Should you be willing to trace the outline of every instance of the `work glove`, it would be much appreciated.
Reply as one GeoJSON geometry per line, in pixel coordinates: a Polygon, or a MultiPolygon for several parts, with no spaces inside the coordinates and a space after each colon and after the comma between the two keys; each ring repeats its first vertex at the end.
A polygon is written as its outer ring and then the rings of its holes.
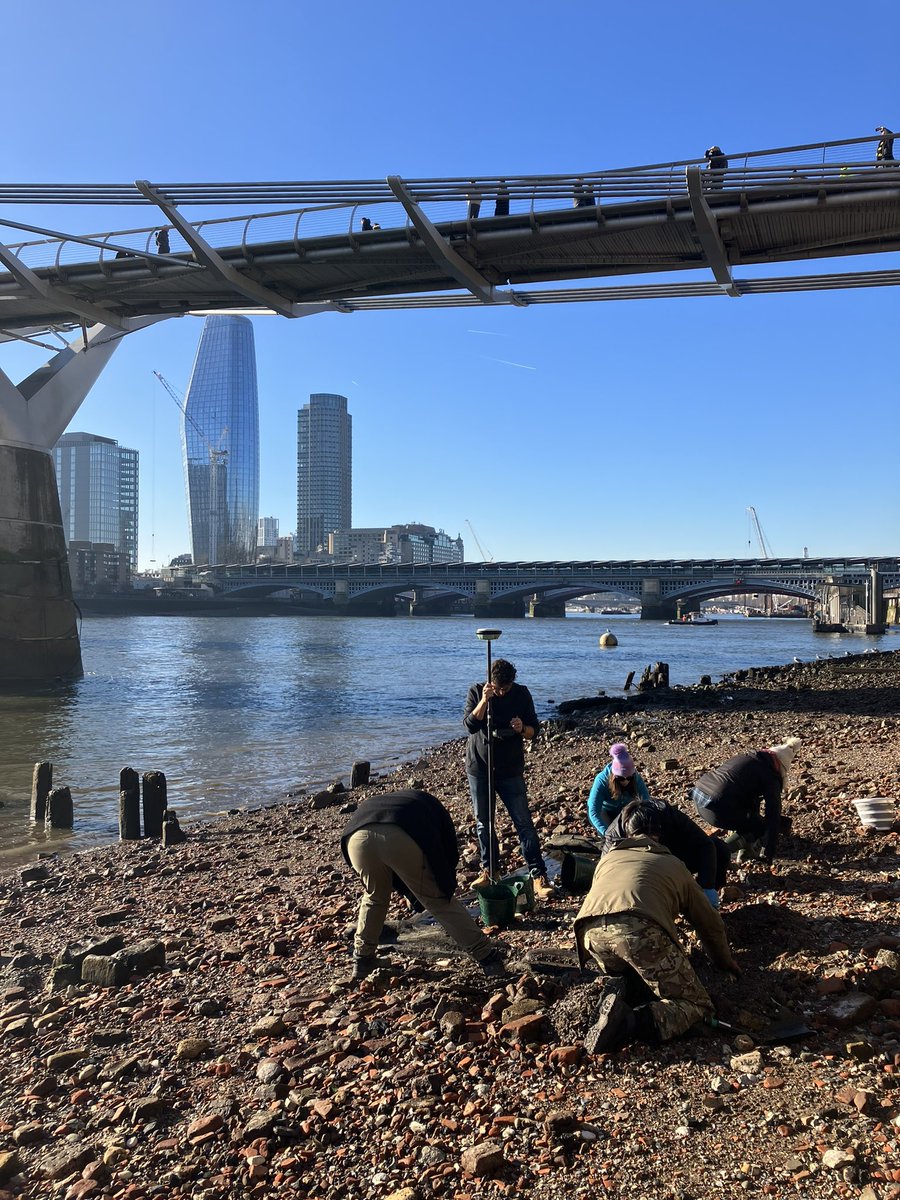
{"type": "Polygon", "coordinates": [[[717,910],[719,909],[719,893],[713,888],[703,888],[702,891],[709,901],[712,907],[717,910]]]}

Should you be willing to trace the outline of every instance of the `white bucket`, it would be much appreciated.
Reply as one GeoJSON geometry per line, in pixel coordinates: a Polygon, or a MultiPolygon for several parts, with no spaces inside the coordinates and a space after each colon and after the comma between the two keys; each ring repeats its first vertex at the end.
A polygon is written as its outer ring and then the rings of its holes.
{"type": "Polygon", "coordinates": [[[869,797],[855,800],[852,802],[863,826],[873,828],[877,830],[890,830],[896,816],[895,802],[892,798],[876,797],[869,797]]]}

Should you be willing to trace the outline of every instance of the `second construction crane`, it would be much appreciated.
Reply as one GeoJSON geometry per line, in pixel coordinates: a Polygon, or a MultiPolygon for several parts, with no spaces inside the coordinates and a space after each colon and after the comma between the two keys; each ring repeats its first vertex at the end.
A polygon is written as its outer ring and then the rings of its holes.
{"type": "Polygon", "coordinates": [[[775,557],[762,529],[755,507],[751,505],[747,509],[748,514],[752,528],[757,540],[761,559],[770,559],[775,557]]]}

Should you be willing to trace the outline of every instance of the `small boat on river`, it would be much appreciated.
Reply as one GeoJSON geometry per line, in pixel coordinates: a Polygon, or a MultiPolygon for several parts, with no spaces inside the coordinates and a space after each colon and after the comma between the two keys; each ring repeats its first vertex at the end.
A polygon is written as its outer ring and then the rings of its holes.
{"type": "Polygon", "coordinates": [[[671,619],[666,624],[676,626],[713,626],[718,624],[718,620],[714,618],[710,618],[696,613],[692,613],[679,618],[671,619]]]}

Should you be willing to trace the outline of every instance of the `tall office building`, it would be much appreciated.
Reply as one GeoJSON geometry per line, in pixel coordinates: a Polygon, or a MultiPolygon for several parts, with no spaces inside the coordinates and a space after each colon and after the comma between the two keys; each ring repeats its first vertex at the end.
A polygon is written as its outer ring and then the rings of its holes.
{"type": "Polygon", "coordinates": [[[352,442],[352,419],[347,410],[347,398],[337,394],[317,393],[310,395],[309,401],[298,413],[297,471],[298,493],[297,532],[298,555],[302,558],[327,548],[328,536],[332,531],[351,528],[352,442]]]}
{"type": "Polygon", "coordinates": [[[118,553],[127,554],[132,569],[137,570],[138,505],[138,479],[139,457],[137,450],[120,447],[114,439],[82,432],[65,433],[54,448],[53,453],[63,522],[67,543],[78,542],[113,546],[118,553]]]}
{"type": "Polygon", "coordinates": [[[184,465],[193,560],[195,565],[253,563],[257,541],[259,461],[258,402],[253,326],[248,317],[212,316],[205,320],[186,395],[182,431],[184,465]]]}

